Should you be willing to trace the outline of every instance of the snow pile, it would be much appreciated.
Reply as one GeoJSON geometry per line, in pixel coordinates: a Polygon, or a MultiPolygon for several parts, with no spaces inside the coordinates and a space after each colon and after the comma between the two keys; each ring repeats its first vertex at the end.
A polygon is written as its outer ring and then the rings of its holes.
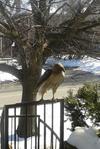
{"type": "MultiPolygon", "coordinates": [[[[98,60],[88,57],[86,57],[82,59],[73,59],[69,60],[68,58],[61,57],[63,58],[55,58],[52,56],[48,58],[45,64],[47,67],[47,68],[52,66],[56,63],[61,63],[63,64],[65,68],[70,67],[70,68],[74,68],[79,67],[76,69],[79,69],[83,71],[87,71],[92,73],[97,74],[99,75],[100,73],[100,60],[98,60]]],[[[7,80],[12,81],[17,80],[17,78],[8,73],[3,73],[5,72],[0,71],[0,81],[5,81],[7,80]]],[[[11,60],[8,59],[7,62],[7,64],[12,65],[14,65],[18,67],[18,69],[20,69],[20,65],[19,67],[15,59],[11,60]]],[[[46,70],[42,69],[41,75],[45,72],[45,71],[46,70]]]]}
{"type": "Polygon", "coordinates": [[[74,67],[79,67],[79,69],[83,71],[87,71],[95,74],[100,74],[100,60],[95,59],[90,57],[85,57],[82,59],[72,59],[70,60],[66,58],[67,59],[63,58],[59,58],[49,57],[46,62],[46,64],[50,65],[51,66],[56,63],[62,63],[66,69],[66,67],[76,68],[74,67]]]}
{"type": "Polygon", "coordinates": [[[100,74],[100,60],[97,60],[90,57],[87,58],[86,56],[85,58],[81,60],[80,68],[81,70],[90,72],[96,74],[100,74]]]}
{"type": "Polygon", "coordinates": [[[79,67],[80,65],[81,64],[79,59],[73,59],[69,60],[68,58],[55,58],[52,56],[48,58],[46,62],[46,64],[52,66],[54,64],[58,63],[62,63],[66,69],[67,66],[68,67],[79,67]]]}
{"type": "Polygon", "coordinates": [[[100,139],[97,137],[96,132],[94,128],[90,128],[76,127],[75,131],[73,132],[72,133],[68,139],[68,141],[67,139],[68,143],[72,144],[72,145],[77,147],[79,149],[100,149],[100,139]]]}
{"type": "MultiPolygon", "coordinates": [[[[9,73],[4,72],[0,71],[0,82],[9,81],[14,81],[18,80],[16,77],[9,73]]],[[[42,69],[41,75],[43,75],[45,71],[46,70],[42,69]]]]}
{"type": "Polygon", "coordinates": [[[14,76],[8,73],[7,73],[0,71],[0,82],[7,81],[13,81],[18,79],[14,76]]]}

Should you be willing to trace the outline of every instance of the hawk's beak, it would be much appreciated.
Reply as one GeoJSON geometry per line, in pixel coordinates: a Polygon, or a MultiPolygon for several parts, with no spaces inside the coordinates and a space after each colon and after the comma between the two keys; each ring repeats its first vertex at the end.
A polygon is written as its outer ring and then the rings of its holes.
{"type": "Polygon", "coordinates": [[[62,71],[65,72],[65,68],[63,68],[62,71]]]}

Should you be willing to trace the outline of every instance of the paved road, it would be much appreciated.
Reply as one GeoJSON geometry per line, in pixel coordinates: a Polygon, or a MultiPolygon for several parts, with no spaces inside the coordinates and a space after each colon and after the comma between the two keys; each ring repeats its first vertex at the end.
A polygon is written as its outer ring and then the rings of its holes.
{"type": "Polygon", "coordinates": [[[18,102],[20,102],[21,96],[21,91],[20,90],[18,91],[9,91],[1,93],[0,94],[0,107],[4,106],[6,104],[10,104],[18,102]]]}
{"type": "MultiPolygon", "coordinates": [[[[3,107],[4,105],[16,103],[21,101],[21,97],[22,93],[20,85],[18,89],[18,87],[16,88],[15,86],[12,90],[12,87],[11,89],[7,88],[9,89],[6,88],[5,90],[1,91],[0,92],[0,107],[3,107]]],[[[73,88],[73,90],[75,93],[77,89],[81,86],[83,85],[77,85],[72,87],[72,85],[66,85],[68,86],[62,85],[63,86],[59,87],[55,95],[55,98],[62,98],[67,96],[68,92],[68,90],[73,88]]],[[[52,97],[52,92],[50,91],[48,91],[46,95],[45,93],[44,99],[51,99],[52,97]]],[[[38,96],[37,94],[37,100],[41,99],[40,98],[39,94],[38,96]]]]}

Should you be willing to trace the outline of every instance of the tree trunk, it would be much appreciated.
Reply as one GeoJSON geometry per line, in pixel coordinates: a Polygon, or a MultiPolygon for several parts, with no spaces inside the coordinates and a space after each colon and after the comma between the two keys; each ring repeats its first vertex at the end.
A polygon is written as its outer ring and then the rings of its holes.
{"type": "MultiPolygon", "coordinates": [[[[20,117],[19,120],[19,122],[17,130],[17,133],[19,137],[27,137],[25,138],[32,136],[32,135],[36,135],[37,133],[36,125],[36,121],[35,120],[37,119],[30,117],[31,118],[25,117],[23,116],[26,115],[36,115],[35,106],[30,105],[26,106],[25,105],[21,107],[21,110],[20,115],[24,117],[20,117]]],[[[24,79],[22,85],[23,89],[22,98],[22,103],[34,101],[36,101],[36,84],[39,78],[40,74],[40,68],[37,64],[36,70],[34,67],[34,73],[35,71],[34,75],[33,73],[31,74],[24,72],[24,77],[23,77],[24,79]]]]}

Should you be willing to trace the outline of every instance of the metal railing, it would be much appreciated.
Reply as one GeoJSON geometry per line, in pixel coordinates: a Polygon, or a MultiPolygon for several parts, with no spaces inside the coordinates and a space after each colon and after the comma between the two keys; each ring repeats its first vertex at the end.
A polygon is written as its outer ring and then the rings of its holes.
{"type": "Polygon", "coordinates": [[[41,101],[24,103],[20,103],[9,105],[7,105],[4,107],[1,121],[1,138],[2,136],[1,143],[1,149],[7,149],[9,144],[10,145],[11,145],[13,149],[50,149],[62,149],[64,148],[63,144],[64,140],[63,138],[64,134],[64,101],[62,100],[51,101],[47,100],[49,101],[41,101]],[[25,127],[25,133],[24,137],[21,137],[19,136],[17,131],[20,120],[24,121],[23,122],[23,127],[25,127]],[[35,109],[35,114],[30,114],[29,111],[30,107],[35,109]],[[34,132],[35,130],[34,136],[32,132],[33,130],[33,120],[34,122],[34,132]],[[31,136],[28,136],[28,129],[30,129],[31,136]],[[24,113],[23,115],[21,111],[23,109],[24,109],[24,113]],[[30,124],[32,125],[28,126],[30,122],[30,124]]]}

